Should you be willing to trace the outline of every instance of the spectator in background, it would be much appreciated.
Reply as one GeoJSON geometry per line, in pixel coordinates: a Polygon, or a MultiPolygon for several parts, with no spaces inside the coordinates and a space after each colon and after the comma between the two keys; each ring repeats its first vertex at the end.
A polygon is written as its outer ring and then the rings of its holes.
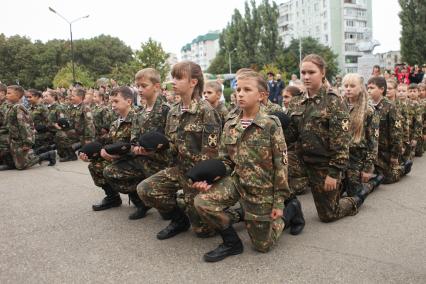
{"type": "Polygon", "coordinates": [[[381,69],[379,65],[375,65],[373,68],[373,70],[371,76],[372,77],[378,77],[382,76],[381,71],[381,69]]]}
{"type": "Polygon", "coordinates": [[[274,79],[275,74],[273,72],[269,72],[267,73],[268,79],[268,85],[269,93],[269,97],[268,99],[272,102],[278,104],[277,91],[277,84],[275,80],[274,79]]]}
{"type": "Polygon", "coordinates": [[[421,68],[417,65],[415,65],[411,72],[409,76],[410,83],[413,83],[418,84],[422,82],[424,75],[424,73],[421,68]]]}
{"type": "Polygon", "coordinates": [[[219,102],[223,102],[223,103],[225,102],[224,91],[224,80],[220,77],[222,76],[218,76],[217,78],[217,82],[221,85],[222,91],[222,92],[219,102]]]}
{"type": "Polygon", "coordinates": [[[276,88],[278,103],[282,107],[283,99],[282,93],[285,88],[285,83],[282,79],[281,74],[277,74],[276,87],[276,88]]]}
{"type": "Polygon", "coordinates": [[[296,81],[298,80],[298,78],[296,74],[292,74],[291,76],[291,80],[289,82],[289,86],[294,86],[296,81]]]}

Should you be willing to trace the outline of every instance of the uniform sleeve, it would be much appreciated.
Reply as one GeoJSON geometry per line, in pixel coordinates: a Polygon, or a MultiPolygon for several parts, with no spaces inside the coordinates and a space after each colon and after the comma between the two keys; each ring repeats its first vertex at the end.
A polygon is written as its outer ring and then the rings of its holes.
{"type": "Polygon", "coordinates": [[[17,123],[18,129],[18,135],[19,135],[17,140],[22,146],[31,147],[33,146],[35,140],[35,136],[33,122],[29,113],[22,108],[24,107],[18,107],[16,110],[17,123]]]}
{"type": "Polygon", "coordinates": [[[232,137],[227,137],[227,127],[225,124],[224,128],[225,127],[222,133],[219,146],[219,157],[218,159],[222,161],[225,164],[226,170],[227,175],[231,175],[231,174],[234,170],[235,164],[231,159],[228,152],[226,144],[226,141],[232,137]]]}
{"type": "Polygon", "coordinates": [[[422,135],[422,112],[421,105],[419,104],[415,106],[414,118],[413,125],[413,136],[414,140],[418,140],[422,135]]]}
{"type": "Polygon", "coordinates": [[[367,117],[367,123],[365,131],[366,144],[367,148],[366,157],[363,167],[363,172],[372,173],[374,170],[374,165],[377,159],[378,151],[379,126],[380,122],[380,117],[375,110],[372,114],[367,117]]]}
{"type": "Polygon", "coordinates": [[[329,111],[330,115],[329,124],[329,138],[330,158],[329,162],[328,175],[333,178],[337,179],[341,177],[341,173],[346,169],[349,158],[349,144],[350,140],[349,127],[350,129],[349,120],[349,113],[341,100],[337,96],[332,96],[329,105],[329,111]]]}
{"type": "Polygon", "coordinates": [[[391,158],[394,159],[398,159],[402,151],[402,139],[403,135],[402,122],[402,118],[400,113],[399,113],[394,105],[392,105],[389,110],[389,114],[388,112],[389,118],[389,124],[390,142],[390,146],[391,158]]]}
{"type": "Polygon", "coordinates": [[[207,159],[211,159],[219,157],[218,156],[221,131],[221,120],[219,114],[213,109],[205,109],[202,125],[203,125],[203,134],[205,138],[201,146],[202,148],[200,152],[203,158],[207,159]]]}
{"type": "Polygon", "coordinates": [[[133,144],[137,144],[140,135],[139,120],[140,115],[137,113],[135,113],[135,114],[132,121],[131,132],[130,142],[133,144]]]}
{"type": "Polygon", "coordinates": [[[275,122],[271,128],[271,143],[272,149],[273,171],[273,182],[274,186],[273,193],[273,209],[284,209],[284,201],[290,197],[290,191],[288,183],[288,165],[287,148],[282,129],[282,127],[275,122]]]}
{"type": "Polygon", "coordinates": [[[93,121],[93,117],[91,111],[89,107],[85,107],[83,112],[84,118],[84,133],[83,135],[84,141],[93,141],[95,138],[95,129],[93,121]]]}

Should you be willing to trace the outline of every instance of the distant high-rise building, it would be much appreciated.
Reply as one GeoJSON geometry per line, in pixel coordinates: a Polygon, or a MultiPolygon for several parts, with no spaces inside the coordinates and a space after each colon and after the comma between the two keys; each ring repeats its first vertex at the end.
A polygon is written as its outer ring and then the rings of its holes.
{"type": "Polygon", "coordinates": [[[203,71],[206,71],[215,57],[219,50],[219,34],[218,30],[213,32],[210,32],[204,35],[201,35],[196,38],[190,43],[187,44],[181,48],[181,60],[190,60],[200,65],[203,71]]]}
{"type": "Polygon", "coordinates": [[[323,44],[330,47],[338,56],[339,67],[342,73],[348,73],[357,72],[357,66],[358,58],[363,54],[357,50],[357,43],[362,42],[367,34],[372,35],[372,0],[285,0],[279,6],[280,15],[278,20],[279,32],[285,46],[289,45],[292,39],[297,39],[305,37],[313,37],[323,44]]]}

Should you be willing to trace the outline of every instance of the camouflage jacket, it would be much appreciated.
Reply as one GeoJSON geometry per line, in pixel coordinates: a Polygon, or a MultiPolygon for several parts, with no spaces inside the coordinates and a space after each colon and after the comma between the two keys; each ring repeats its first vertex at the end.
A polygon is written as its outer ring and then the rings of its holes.
{"type": "Polygon", "coordinates": [[[417,140],[421,138],[419,137],[422,137],[423,120],[421,106],[418,101],[409,101],[408,104],[408,108],[410,115],[410,127],[411,125],[410,132],[410,140],[417,140]]]}
{"type": "Polygon", "coordinates": [[[58,131],[57,130],[57,127],[56,129],[55,125],[61,117],[62,118],[66,117],[65,112],[62,105],[56,102],[52,104],[47,106],[47,112],[48,124],[47,124],[49,131],[54,132],[58,131]]]}
{"type": "Polygon", "coordinates": [[[131,139],[132,143],[136,144],[138,142],[140,135],[150,131],[155,131],[163,133],[165,132],[166,123],[168,114],[170,109],[168,105],[164,103],[159,94],[157,98],[151,111],[146,111],[146,109],[142,109],[137,113],[135,117],[135,121],[132,126],[131,135],[131,139]]]}
{"type": "MultiPolygon", "coordinates": [[[[291,117],[292,123],[295,125],[299,125],[301,122],[302,116],[299,114],[304,112],[304,105],[302,105],[302,101],[304,100],[308,97],[306,93],[301,93],[300,95],[296,96],[293,97],[290,101],[286,114],[291,117]]],[[[284,134],[288,149],[288,151],[293,151],[295,150],[298,137],[297,136],[297,132],[295,128],[293,127],[289,127],[285,129],[284,130],[284,134]]]]}
{"type": "Polygon", "coordinates": [[[399,114],[401,119],[402,131],[402,142],[406,144],[410,144],[410,130],[412,121],[409,110],[409,107],[406,101],[402,101],[398,100],[396,102],[395,100],[395,105],[399,114]]]}
{"type": "Polygon", "coordinates": [[[34,124],[35,129],[36,129],[40,126],[47,126],[48,122],[48,111],[47,107],[43,104],[38,104],[36,105],[32,105],[29,107],[29,111],[34,124]]]}
{"type": "MultiPolygon", "coordinates": [[[[380,118],[378,114],[373,107],[369,105],[367,108],[367,112],[364,118],[363,133],[360,142],[356,143],[351,138],[349,149],[349,153],[351,162],[355,161],[363,163],[362,172],[372,173],[374,170],[374,165],[376,162],[378,154],[378,148],[379,130],[380,118]]],[[[353,106],[347,105],[350,113],[353,111],[353,106]]]]}
{"type": "Polygon", "coordinates": [[[322,167],[327,167],[329,176],[335,178],[342,178],[342,172],[346,170],[349,157],[350,128],[349,113],[342,99],[335,94],[326,90],[326,88],[322,88],[318,93],[312,97],[304,96],[294,102],[297,106],[291,111],[291,115],[290,131],[297,140],[297,149],[300,153],[300,155],[306,163],[322,167]]]}
{"type": "MultiPolygon", "coordinates": [[[[219,157],[226,165],[228,174],[237,175],[239,180],[241,197],[246,201],[253,204],[269,204],[274,208],[283,209],[285,200],[289,197],[290,193],[287,178],[287,149],[280,122],[275,116],[269,116],[260,110],[251,124],[245,129],[241,126],[240,119],[241,115],[236,114],[229,118],[224,127],[223,134],[220,145],[219,157]]],[[[271,207],[268,208],[270,213],[271,207]]]]}
{"type": "Polygon", "coordinates": [[[224,103],[223,102],[219,102],[218,106],[215,109],[219,115],[222,123],[222,127],[225,124],[226,120],[227,117],[229,112],[224,103]]]}
{"type": "Polygon", "coordinates": [[[8,109],[6,113],[5,122],[7,128],[9,133],[9,143],[17,145],[19,147],[27,147],[31,148],[35,141],[35,134],[34,125],[29,112],[22,104],[12,104],[8,109]]]}
{"type": "Polygon", "coordinates": [[[93,118],[89,107],[81,103],[81,104],[75,106],[73,105],[70,106],[69,115],[70,128],[75,131],[82,141],[93,141],[95,137],[95,130],[93,122],[93,118]]]}
{"type": "Polygon", "coordinates": [[[124,119],[119,118],[113,122],[111,124],[107,139],[105,140],[105,144],[111,144],[119,141],[126,142],[130,142],[132,125],[136,114],[135,110],[132,108],[124,119]]]}
{"type": "Polygon", "coordinates": [[[209,103],[203,100],[192,100],[188,111],[182,112],[182,103],[176,104],[170,110],[167,119],[165,133],[168,137],[171,143],[170,155],[177,158],[177,166],[180,171],[185,173],[199,161],[216,158],[218,154],[218,148],[220,140],[221,126],[221,122],[219,116],[209,103]]]}
{"type": "Polygon", "coordinates": [[[379,140],[379,145],[378,152],[383,153],[390,155],[390,158],[394,159],[398,159],[402,152],[402,143],[403,137],[402,118],[395,105],[395,104],[385,97],[375,106],[375,107],[380,117],[379,140]]]}
{"type": "Polygon", "coordinates": [[[5,101],[0,104],[0,150],[5,149],[7,149],[8,139],[8,129],[6,126],[6,114],[9,106],[11,105],[7,102],[5,101]]]}
{"type": "Polygon", "coordinates": [[[264,107],[263,109],[265,113],[270,114],[276,112],[283,112],[283,110],[281,106],[277,104],[272,102],[268,99],[266,105],[262,106],[264,107]]]}
{"type": "Polygon", "coordinates": [[[93,115],[93,121],[97,137],[101,136],[102,134],[101,130],[103,129],[108,130],[113,120],[111,120],[110,115],[110,111],[107,106],[101,105],[95,105],[91,107],[92,117],[93,115]]]}

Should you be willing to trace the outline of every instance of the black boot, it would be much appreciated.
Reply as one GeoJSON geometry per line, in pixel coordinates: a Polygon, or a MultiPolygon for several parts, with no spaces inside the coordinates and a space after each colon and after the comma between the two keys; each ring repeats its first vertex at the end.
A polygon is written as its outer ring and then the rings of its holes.
{"type": "Polygon", "coordinates": [[[355,196],[353,197],[355,201],[356,205],[357,209],[358,208],[363,204],[369,193],[369,189],[365,184],[361,184],[357,186],[357,191],[355,196]]]}
{"type": "Polygon", "coordinates": [[[39,163],[41,163],[43,161],[49,161],[48,167],[49,166],[54,166],[56,163],[56,152],[54,151],[49,151],[44,153],[43,153],[39,155],[39,163]]]}
{"type": "Polygon", "coordinates": [[[405,162],[404,165],[404,175],[408,175],[406,174],[410,173],[413,163],[413,161],[409,160],[405,162]]]}
{"type": "Polygon", "coordinates": [[[380,174],[377,174],[377,175],[369,180],[368,183],[369,184],[371,185],[371,191],[369,193],[373,192],[384,180],[384,176],[380,174]]]}
{"type": "Polygon", "coordinates": [[[189,219],[183,211],[177,207],[171,212],[170,213],[172,217],[170,224],[167,227],[162,230],[157,234],[157,238],[160,240],[164,240],[172,237],[182,232],[183,232],[187,231],[190,227],[190,223],[189,219]]]}
{"type": "Polygon", "coordinates": [[[231,220],[232,224],[237,224],[235,223],[243,222],[244,220],[245,214],[244,216],[244,211],[242,207],[239,207],[234,209],[232,208],[228,208],[223,211],[229,215],[231,215],[231,220]]]}
{"type": "Polygon", "coordinates": [[[298,199],[295,197],[286,201],[283,219],[285,224],[285,228],[290,227],[290,234],[295,235],[299,235],[304,228],[305,224],[305,222],[300,202],[299,203],[298,199]]]}
{"type": "Polygon", "coordinates": [[[118,207],[121,206],[122,202],[121,198],[119,193],[113,190],[110,185],[106,185],[101,188],[106,192],[106,197],[98,204],[92,205],[92,207],[93,211],[97,211],[106,210],[114,207],[118,207]]]}
{"type": "Polygon", "coordinates": [[[229,256],[241,254],[244,248],[242,243],[238,235],[232,226],[229,226],[228,228],[219,232],[224,242],[215,249],[209,252],[204,255],[204,260],[207,262],[216,262],[224,259],[229,256]]]}
{"type": "Polygon", "coordinates": [[[159,213],[161,216],[163,220],[171,220],[173,216],[173,214],[172,216],[173,211],[171,212],[159,212],[159,213]]]}
{"type": "Polygon", "coordinates": [[[64,157],[62,159],[61,157],[59,161],[62,162],[74,161],[78,159],[78,158],[75,153],[72,149],[69,149],[65,152],[68,154],[64,157]]]}
{"type": "Polygon", "coordinates": [[[129,219],[131,220],[135,220],[143,218],[147,215],[146,214],[151,207],[147,207],[144,203],[140,198],[137,193],[138,192],[132,192],[128,194],[131,202],[135,205],[136,209],[136,211],[130,215],[129,214],[129,219]]]}

